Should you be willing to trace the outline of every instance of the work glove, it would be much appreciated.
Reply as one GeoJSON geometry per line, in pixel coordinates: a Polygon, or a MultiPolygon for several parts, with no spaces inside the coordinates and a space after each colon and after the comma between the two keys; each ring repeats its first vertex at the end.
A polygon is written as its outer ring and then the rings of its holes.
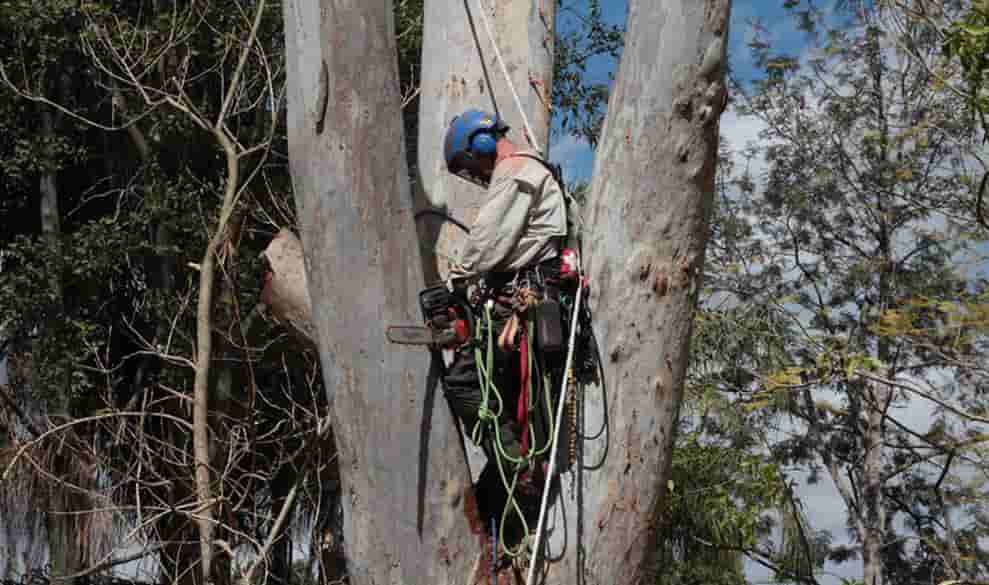
{"type": "Polygon", "coordinates": [[[466,289],[469,283],[469,277],[466,276],[466,271],[464,267],[460,262],[452,261],[450,264],[446,283],[449,291],[456,294],[457,289],[466,289]]]}

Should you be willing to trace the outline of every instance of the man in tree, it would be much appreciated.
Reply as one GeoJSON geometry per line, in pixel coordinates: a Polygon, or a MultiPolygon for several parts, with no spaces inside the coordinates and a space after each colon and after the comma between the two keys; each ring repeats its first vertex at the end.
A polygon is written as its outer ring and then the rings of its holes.
{"type": "Polygon", "coordinates": [[[549,452],[551,391],[559,377],[563,347],[559,301],[561,281],[561,253],[567,233],[567,213],[563,190],[550,166],[535,154],[522,149],[506,137],[509,127],[498,117],[479,110],[469,110],[452,120],[445,137],[444,154],[449,172],[488,188],[486,200],[480,209],[458,263],[451,269],[451,287],[455,294],[466,300],[468,283],[480,282],[469,297],[482,332],[480,345],[468,344],[459,349],[446,379],[446,389],[454,409],[472,437],[485,451],[489,460],[475,488],[482,517],[499,516],[516,476],[522,495],[538,495],[544,476],[543,465],[549,452]]]}

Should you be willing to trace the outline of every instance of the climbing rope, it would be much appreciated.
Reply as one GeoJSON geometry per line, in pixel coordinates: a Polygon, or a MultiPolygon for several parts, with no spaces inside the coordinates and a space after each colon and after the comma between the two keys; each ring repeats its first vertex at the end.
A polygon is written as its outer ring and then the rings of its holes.
{"type": "MultiPolygon", "coordinates": [[[[477,4],[485,30],[492,46],[497,61],[506,80],[506,83],[518,109],[527,135],[527,139],[534,150],[542,156],[544,153],[539,144],[527,117],[522,103],[503,58],[497,43],[485,8],[481,0],[476,0],[477,4]]],[[[471,16],[469,4],[465,1],[465,8],[469,17],[471,16]]],[[[492,96],[494,96],[494,88],[489,88],[492,96]]]]}
{"type": "MultiPolygon", "coordinates": [[[[550,441],[540,449],[533,448],[519,460],[505,453],[501,441],[498,421],[504,406],[499,392],[490,377],[493,373],[493,352],[492,325],[490,316],[491,300],[485,306],[485,317],[488,334],[486,360],[483,368],[480,347],[476,348],[476,360],[482,383],[482,403],[472,437],[479,438],[483,420],[493,423],[495,457],[499,473],[508,493],[508,502],[503,510],[500,529],[504,530],[506,516],[511,506],[522,522],[525,538],[517,551],[506,551],[511,557],[520,555],[530,537],[527,523],[513,495],[520,468],[518,463],[526,463],[550,450],[549,470],[545,475],[532,559],[529,563],[527,585],[534,585],[535,571],[541,547],[552,480],[555,475],[560,428],[565,417],[565,409],[570,405],[570,417],[572,424],[576,424],[577,406],[568,391],[572,385],[572,363],[583,289],[583,271],[579,257],[577,263],[577,291],[572,309],[570,332],[556,415],[554,417],[551,392],[542,392],[547,401],[547,414],[551,431],[550,441]],[[507,460],[518,465],[510,483],[503,469],[503,460],[507,460]],[[488,409],[488,400],[493,390],[498,402],[497,413],[488,409]]],[[[520,98],[497,43],[482,0],[476,0],[483,24],[498,63],[520,115],[530,146],[541,156],[545,155],[531,126],[520,98]]],[[[576,459],[575,430],[570,445],[570,459],[576,459]]],[[[542,376],[538,377],[545,387],[549,386],[544,367],[539,369],[542,376]]],[[[567,192],[560,179],[560,186],[569,203],[576,203],[572,196],[567,192]]],[[[464,4],[468,19],[473,21],[469,3],[465,0],[464,4]]],[[[530,315],[527,333],[532,340],[532,321],[530,315]]],[[[578,212],[577,219],[579,229],[583,230],[583,219],[578,212]]],[[[475,41],[483,63],[483,53],[475,35],[475,41]]],[[[531,422],[523,432],[532,434],[531,422]]],[[[493,98],[495,94],[488,78],[489,91],[493,98]]],[[[535,392],[530,392],[529,401],[534,399],[535,392]]],[[[530,367],[533,352],[529,351],[530,367]]],[[[500,535],[504,546],[503,531],[500,535]]],[[[574,204],[571,209],[579,209],[574,204]]]]}
{"type": "MultiPolygon", "coordinates": [[[[485,302],[482,324],[476,328],[474,350],[481,387],[481,404],[478,410],[478,420],[472,430],[471,437],[475,444],[483,443],[485,430],[492,433],[491,444],[498,474],[508,498],[498,521],[498,541],[507,556],[514,559],[524,554],[531,538],[529,524],[515,495],[520,473],[551,450],[552,446],[548,439],[541,445],[537,444],[535,423],[531,417],[523,424],[521,441],[524,445],[532,437],[532,445],[522,449],[520,456],[514,456],[506,450],[501,433],[500,417],[505,411],[504,399],[494,380],[494,323],[492,317],[493,300],[485,302]],[[514,514],[521,525],[524,537],[517,547],[512,548],[506,545],[504,530],[509,524],[510,514],[514,514]],[[510,465],[514,468],[510,474],[506,467],[510,465]]],[[[528,412],[534,412],[539,399],[543,400],[550,428],[555,428],[552,398],[549,391],[551,384],[549,371],[532,350],[525,353],[526,368],[533,373],[532,379],[538,382],[527,396],[523,396],[528,412]]],[[[535,324],[532,310],[525,310],[526,320],[523,334],[526,343],[530,344],[535,335],[535,324]]]]}
{"type": "MultiPolygon", "coordinates": [[[[534,546],[527,579],[527,585],[534,585],[535,572],[539,557],[545,525],[546,514],[548,507],[550,488],[555,475],[558,453],[560,425],[555,425],[551,423],[552,435],[549,465],[544,484],[534,546]]],[[[572,366],[578,320],[581,304],[583,288],[583,272],[581,260],[578,256],[576,266],[578,278],[577,287],[572,313],[566,359],[561,382],[561,389],[556,420],[562,422],[567,401],[567,393],[572,366]]]]}

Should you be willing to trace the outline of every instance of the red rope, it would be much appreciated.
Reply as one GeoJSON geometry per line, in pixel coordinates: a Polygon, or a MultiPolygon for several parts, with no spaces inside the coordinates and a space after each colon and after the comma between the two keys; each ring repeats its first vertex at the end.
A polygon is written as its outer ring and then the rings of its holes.
{"type": "Polygon", "coordinates": [[[529,397],[530,375],[528,359],[529,347],[528,339],[524,327],[520,333],[520,347],[519,351],[520,361],[520,389],[517,407],[517,420],[521,428],[521,453],[524,457],[528,452],[529,448],[528,418],[529,410],[529,397]]]}

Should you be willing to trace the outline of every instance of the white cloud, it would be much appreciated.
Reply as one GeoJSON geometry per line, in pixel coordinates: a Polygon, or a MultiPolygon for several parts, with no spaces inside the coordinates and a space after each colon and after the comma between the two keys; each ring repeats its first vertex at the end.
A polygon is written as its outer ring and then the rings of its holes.
{"type": "Polygon", "coordinates": [[[593,173],[594,157],[594,152],[589,143],[583,139],[568,133],[551,144],[549,152],[551,161],[562,165],[563,169],[564,181],[568,183],[573,183],[577,181],[589,181],[593,173]]]}
{"type": "Polygon", "coordinates": [[[550,157],[553,162],[567,161],[575,157],[584,150],[589,148],[588,143],[582,139],[571,134],[567,133],[558,140],[552,143],[550,149],[550,157]]]}
{"type": "MultiPolygon", "coordinates": [[[[725,140],[733,154],[733,161],[735,165],[735,172],[740,173],[745,170],[746,161],[741,152],[751,144],[757,143],[764,146],[765,141],[760,140],[760,133],[766,129],[765,122],[754,116],[744,116],[740,114],[733,108],[728,108],[721,117],[720,128],[721,137],[725,140]]],[[[751,176],[756,179],[764,175],[767,165],[764,157],[761,152],[748,163],[751,176]]]]}

